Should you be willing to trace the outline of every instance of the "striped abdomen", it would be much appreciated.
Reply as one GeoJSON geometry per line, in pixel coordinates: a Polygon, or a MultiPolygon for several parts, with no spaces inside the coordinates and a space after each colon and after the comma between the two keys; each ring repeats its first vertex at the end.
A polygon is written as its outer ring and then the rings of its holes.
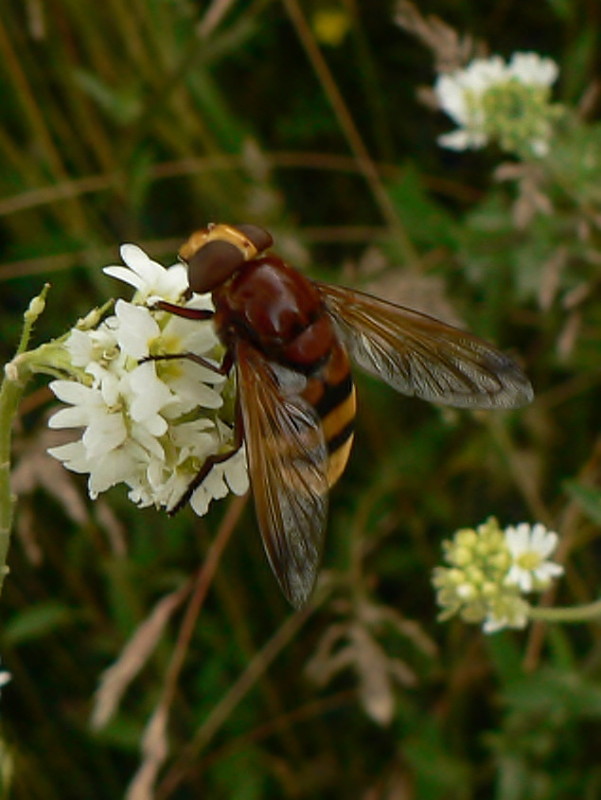
{"type": "Polygon", "coordinates": [[[315,408],[321,421],[328,451],[327,479],[330,487],[336,482],[341,475],[349,457],[353,440],[356,409],[355,389],[350,370],[350,364],[346,351],[339,342],[335,341],[327,360],[314,375],[309,378],[303,397],[315,408]]]}

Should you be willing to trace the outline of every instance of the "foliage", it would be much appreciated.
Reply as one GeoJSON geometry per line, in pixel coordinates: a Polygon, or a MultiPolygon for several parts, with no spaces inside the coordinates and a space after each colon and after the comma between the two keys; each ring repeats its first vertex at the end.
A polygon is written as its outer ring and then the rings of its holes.
{"type": "Polygon", "coordinates": [[[460,621],[438,623],[431,572],[441,562],[440,541],[493,515],[504,525],[538,521],[560,534],[561,601],[572,606],[596,600],[601,509],[598,382],[601,333],[601,164],[595,60],[601,20],[594,4],[561,0],[540,4],[432,2],[429,6],[443,21],[423,17],[408,3],[281,0],[237,4],[188,0],[82,3],[75,0],[5,0],[0,27],[0,84],[2,95],[0,226],[0,347],[3,364],[14,355],[23,312],[47,279],[52,286],[33,335],[37,343],[59,336],[115,290],[100,268],[118,261],[118,243],[135,242],[167,264],[190,231],[209,221],[255,221],[272,231],[280,254],[315,277],[353,285],[466,326],[519,356],[535,386],[537,401],[527,409],[504,414],[443,411],[399,396],[360,375],[356,444],[347,472],[332,494],[323,579],[311,609],[291,615],[265,563],[251,510],[238,498],[214,505],[201,520],[186,510],[173,519],[131,506],[119,489],[90,502],[83,481],[45,454],[64,440],[46,428],[51,395],[42,379],[29,385],[15,428],[13,490],[19,496],[9,569],[1,600],[0,655],[13,680],[3,690],[0,708],[0,796],[26,800],[135,798],[386,797],[522,800],[601,796],[599,745],[601,639],[597,622],[486,635],[460,621]],[[532,49],[555,59],[561,72],[553,98],[566,108],[547,157],[528,160],[492,146],[477,152],[450,152],[436,143],[454,124],[431,107],[437,70],[458,68],[474,56],[532,49]]]}

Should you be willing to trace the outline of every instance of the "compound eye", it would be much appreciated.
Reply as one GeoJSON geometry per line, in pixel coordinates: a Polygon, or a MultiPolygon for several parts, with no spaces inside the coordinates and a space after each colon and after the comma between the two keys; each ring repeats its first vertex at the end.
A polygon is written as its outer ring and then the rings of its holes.
{"type": "Polygon", "coordinates": [[[188,270],[188,280],[191,291],[198,293],[208,293],[224,282],[244,264],[244,255],[239,248],[227,242],[221,241],[212,241],[203,245],[187,260],[188,270]]]}
{"type": "Polygon", "coordinates": [[[241,224],[232,227],[239,231],[247,237],[256,249],[257,253],[260,253],[269,248],[273,243],[273,239],[270,233],[259,226],[252,224],[241,224]]]}

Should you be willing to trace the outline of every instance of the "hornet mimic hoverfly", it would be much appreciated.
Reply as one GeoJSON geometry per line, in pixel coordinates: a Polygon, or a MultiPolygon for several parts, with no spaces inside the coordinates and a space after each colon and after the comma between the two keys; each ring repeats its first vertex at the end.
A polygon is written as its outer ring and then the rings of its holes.
{"type": "Polygon", "coordinates": [[[219,367],[194,353],[174,354],[158,358],[188,358],[227,376],[234,367],[238,386],[234,449],[209,457],[180,500],[169,512],[173,514],[185,505],[216,463],[223,462],[245,443],[257,519],[268,559],[286,597],[296,607],[302,606],[311,594],[318,570],[326,522],[328,490],[342,474],[350,453],[356,405],[349,358],[402,393],[439,403],[468,408],[516,408],[532,401],[532,386],[516,363],[483,340],[423,314],[350,289],[310,280],[268,251],[273,241],[271,235],[259,226],[214,224],[193,234],[178,253],[188,267],[189,293],[211,292],[215,311],[186,308],[160,300],[154,307],[189,319],[212,319],[226,352],[219,367]]]}

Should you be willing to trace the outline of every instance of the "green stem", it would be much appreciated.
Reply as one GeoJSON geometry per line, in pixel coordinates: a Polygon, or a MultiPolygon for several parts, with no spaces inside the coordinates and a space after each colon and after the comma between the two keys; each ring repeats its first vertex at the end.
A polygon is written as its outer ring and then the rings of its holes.
{"type": "MultiPolygon", "coordinates": [[[[18,406],[30,374],[27,370],[19,370],[14,361],[6,366],[4,378],[0,390],[0,593],[8,570],[6,563],[10,540],[14,500],[10,486],[10,463],[12,424],[17,412],[18,406]]],[[[24,353],[28,345],[34,323],[42,312],[45,304],[45,300],[50,284],[46,284],[39,296],[33,299],[24,315],[24,325],[15,358],[24,353]]]]}
{"type": "Polygon", "coordinates": [[[598,618],[601,618],[601,599],[592,603],[569,607],[555,607],[551,608],[539,607],[534,607],[529,610],[529,615],[530,619],[551,622],[558,622],[575,623],[598,618]]]}

